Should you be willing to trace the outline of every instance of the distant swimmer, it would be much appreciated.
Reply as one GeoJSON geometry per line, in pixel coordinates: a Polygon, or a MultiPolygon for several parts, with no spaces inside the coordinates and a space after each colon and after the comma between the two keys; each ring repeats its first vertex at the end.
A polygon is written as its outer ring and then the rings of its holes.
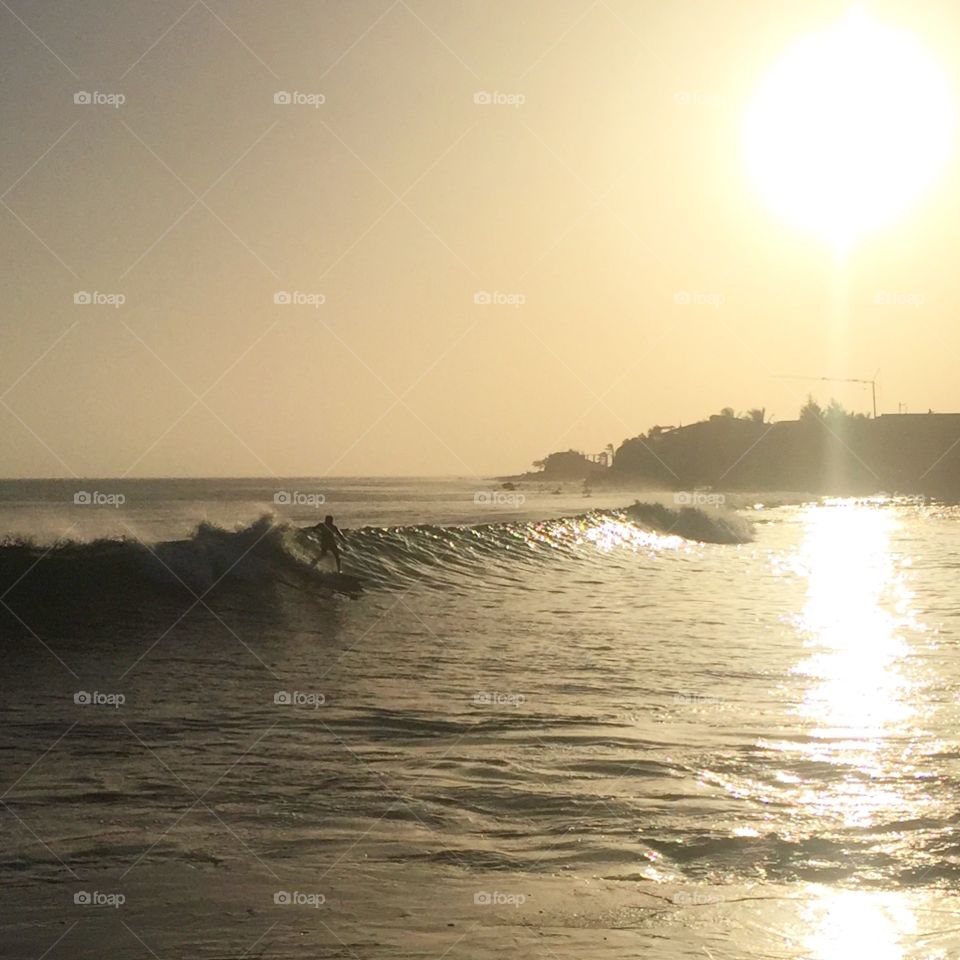
{"type": "Polygon", "coordinates": [[[323,522],[308,529],[318,534],[321,546],[321,552],[315,563],[326,556],[328,552],[332,553],[336,562],[338,574],[342,572],[340,551],[337,542],[337,537],[345,543],[347,538],[335,524],[332,515],[327,515],[323,522]]]}

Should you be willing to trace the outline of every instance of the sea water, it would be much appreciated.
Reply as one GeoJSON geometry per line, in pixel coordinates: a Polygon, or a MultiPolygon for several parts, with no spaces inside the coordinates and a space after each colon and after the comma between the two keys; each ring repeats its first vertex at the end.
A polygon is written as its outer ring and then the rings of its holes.
{"type": "Polygon", "coordinates": [[[6,481],[0,484],[3,761],[0,854],[6,932],[24,955],[38,956],[58,939],[63,956],[149,955],[137,938],[172,955],[233,956],[254,948],[284,955],[482,955],[475,931],[498,948],[549,956],[542,937],[552,924],[593,930],[575,949],[630,953],[642,927],[667,910],[684,917],[644,944],[666,957],[721,950],[731,932],[719,921],[695,931],[699,917],[743,896],[804,902],[787,937],[768,910],[764,933],[782,956],[840,956],[850,929],[880,926],[884,956],[948,956],[957,943],[919,914],[950,902],[960,883],[957,602],[960,513],[955,507],[908,499],[832,500],[745,497],[704,507],[704,530],[740,530],[742,543],[706,543],[632,521],[629,494],[525,484],[513,491],[475,480],[289,480],[277,481],[6,481]],[[346,533],[343,568],[366,584],[359,598],[333,591],[298,530],[329,513],[346,533]],[[560,902],[582,889],[608,908],[560,902]],[[76,895],[123,896],[124,904],[87,902],[76,895]],[[635,931],[613,946],[600,930],[635,931]]]}

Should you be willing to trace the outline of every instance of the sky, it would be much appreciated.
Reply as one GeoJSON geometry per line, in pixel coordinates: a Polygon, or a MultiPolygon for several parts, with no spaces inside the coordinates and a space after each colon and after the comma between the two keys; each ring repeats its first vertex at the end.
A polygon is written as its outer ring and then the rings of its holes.
{"type": "MultiPolygon", "coordinates": [[[[765,201],[743,157],[744,115],[765,78],[794,42],[843,18],[849,3],[715,0],[257,0],[6,0],[0,4],[2,336],[0,340],[0,476],[243,476],[478,475],[521,471],[553,449],[593,452],[658,425],[689,423],[724,408],[765,407],[777,420],[794,418],[808,391],[868,411],[869,388],[781,379],[785,375],[870,378],[877,372],[880,412],[956,411],[960,292],[955,257],[960,191],[955,150],[937,179],[897,222],[866,235],[842,258],[821,238],[778,217],[765,201]]],[[[960,10],[955,3],[866,3],[870,15],[925,47],[960,102],[960,10]]],[[[905,135],[891,120],[891,144],[905,135]]]]}

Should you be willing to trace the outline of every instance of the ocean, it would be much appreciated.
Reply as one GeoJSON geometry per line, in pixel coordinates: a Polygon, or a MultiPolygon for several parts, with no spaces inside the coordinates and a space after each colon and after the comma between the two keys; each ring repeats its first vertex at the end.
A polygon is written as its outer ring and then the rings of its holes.
{"type": "Polygon", "coordinates": [[[0,630],[3,642],[0,874],[5,957],[362,957],[607,956],[946,957],[959,955],[960,663],[957,656],[959,508],[917,499],[637,493],[463,479],[0,481],[0,630]],[[344,571],[364,583],[358,596],[338,591],[327,559],[298,531],[330,513],[345,533],[344,571]],[[628,510],[635,499],[663,506],[628,510]]]}

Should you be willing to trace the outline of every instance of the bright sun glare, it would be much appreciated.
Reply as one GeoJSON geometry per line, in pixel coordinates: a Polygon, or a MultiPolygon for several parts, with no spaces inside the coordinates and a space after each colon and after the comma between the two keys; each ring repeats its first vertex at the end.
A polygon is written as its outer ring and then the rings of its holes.
{"type": "Polygon", "coordinates": [[[929,53],[912,37],[883,26],[857,7],[832,27],[795,43],[774,67],[748,108],[745,126],[745,150],[748,167],[768,205],[785,221],[825,237],[839,253],[847,250],[862,234],[895,221],[929,188],[946,162],[952,137],[954,107],[947,77],[929,53]]]}

